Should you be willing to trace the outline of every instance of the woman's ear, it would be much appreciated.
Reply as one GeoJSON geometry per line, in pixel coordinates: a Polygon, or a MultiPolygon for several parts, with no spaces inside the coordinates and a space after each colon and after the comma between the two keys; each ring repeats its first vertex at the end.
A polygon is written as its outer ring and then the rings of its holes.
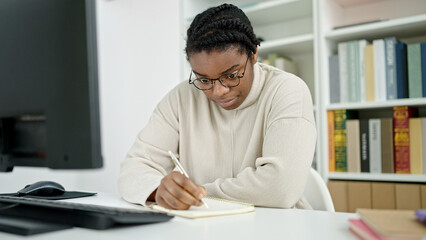
{"type": "Polygon", "coordinates": [[[258,50],[257,46],[255,46],[256,50],[256,52],[252,54],[252,63],[256,63],[257,62],[258,54],[258,50]]]}

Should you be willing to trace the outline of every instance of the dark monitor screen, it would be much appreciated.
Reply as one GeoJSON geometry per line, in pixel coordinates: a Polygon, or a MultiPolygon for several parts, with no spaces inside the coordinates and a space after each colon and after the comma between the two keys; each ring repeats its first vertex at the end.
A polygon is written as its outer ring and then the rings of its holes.
{"type": "Polygon", "coordinates": [[[100,128],[97,59],[95,0],[0,0],[0,171],[11,171],[14,166],[34,166],[58,169],[75,169],[98,168],[102,166],[100,135],[100,128]]]}

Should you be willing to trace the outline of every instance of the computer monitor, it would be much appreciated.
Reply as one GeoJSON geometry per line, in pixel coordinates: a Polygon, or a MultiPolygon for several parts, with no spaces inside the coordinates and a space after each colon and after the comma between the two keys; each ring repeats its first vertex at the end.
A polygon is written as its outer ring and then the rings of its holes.
{"type": "Polygon", "coordinates": [[[33,166],[57,169],[75,169],[98,168],[102,166],[100,135],[99,99],[98,88],[97,57],[95,0],[0,0],[0,171],[12,171],[14,166],[33,166]]]}

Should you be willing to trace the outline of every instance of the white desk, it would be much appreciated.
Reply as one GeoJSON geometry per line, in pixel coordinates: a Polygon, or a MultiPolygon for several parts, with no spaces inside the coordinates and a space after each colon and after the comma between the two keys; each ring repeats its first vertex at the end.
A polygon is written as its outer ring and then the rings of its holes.
{"type": "MultiPolygon", "coordinates": [[[[248,240],[249,239],[301,239],[354,240],[358,238],[348,230],[348,218],[355,217],[355,214],[347,213],[332,213],[321,211],[317,211],[289,209],[256,208],[255,212],[246,214],[198,219],[193,220],[176,217],[167,222],[145,225],[120,227],[106,230],[96,230],[76,228],[26,237],[0,232],[0,239],[4,240],[21,239],[65,240],[108,239],[114,240],[123,239],[128,240],[135,239],[139,240],[148,239],[182,240],[201,239],[221,240],[226,239],[248,240]]],[[[98,196],[78,199],[66,200],[68,201],[129,208],[136,208],[140,207],[125,202],[117,196],[102,194],[98,196]]]]}

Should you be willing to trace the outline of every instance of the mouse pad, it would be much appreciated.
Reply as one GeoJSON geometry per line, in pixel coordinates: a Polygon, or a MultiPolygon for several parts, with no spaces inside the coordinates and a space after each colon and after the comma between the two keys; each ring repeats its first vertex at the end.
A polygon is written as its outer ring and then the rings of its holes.
{"type": "MultiPolygon", "coordinates": [[[[98,193],[83,192],[71,191],[67,191],[62,194],[63,195],[51,196],[38,196],[24,195],[21,197],[32,198],[42,199],[53,200],[57,200],[68,199],[86,197],[95,195],[98,193]]],[[[7,193],[3,194],[0,194],[0,196],[19,196],[19,194],[17,193],[7,193]]]]}

